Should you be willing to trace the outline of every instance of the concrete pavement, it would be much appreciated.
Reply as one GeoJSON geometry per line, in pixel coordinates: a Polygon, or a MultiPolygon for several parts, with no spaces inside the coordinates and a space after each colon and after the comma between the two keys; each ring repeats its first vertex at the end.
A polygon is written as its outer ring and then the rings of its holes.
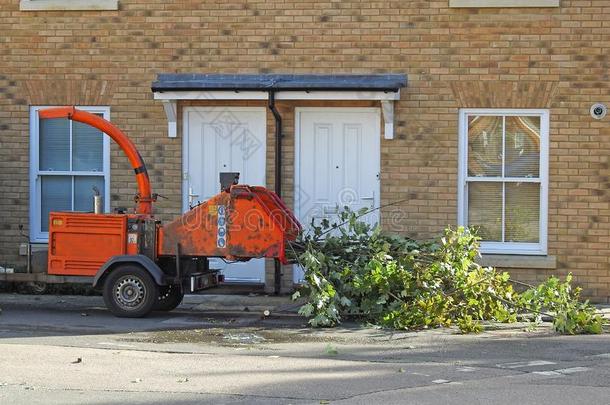
{"type": "MultiPolygon", "coordinates": [[[[109,404],[146,403],[151,404],[228,403],[266,404],[375,403],[452,404],[456,403],[541,404],[610,404],[610,336],[556,336],[546,327],[526,332],[522,325],[507,326],[475,336],[463,336],[450,329],[419,332],[394,332],[352,325],[337,329],[311,330],[296,316],[288,301],[279,299],[271,305],[272,317],[262,319],[259,311],[267,305],[256,306],[257,297],[233,299],[223,308],[200,296],[189,297],[177,312],[155,314],[149,318],[132,320],[114,318],[103,309],[100,297],[23,296],[0,293],[0,371],[0,404],[61,404],[78,403],[109,404]],[[201,311],[208,304],[210,311],[201,311]]],[[[218,305],[224,299],[215,298],[218,305]]]]}

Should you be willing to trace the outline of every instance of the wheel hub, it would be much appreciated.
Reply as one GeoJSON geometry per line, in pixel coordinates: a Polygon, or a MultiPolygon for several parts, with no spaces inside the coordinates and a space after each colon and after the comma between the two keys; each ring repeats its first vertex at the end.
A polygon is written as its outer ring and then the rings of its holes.
{"type": "Polygon", "coordinates": [[[115,294],[117,302],[123,307],[134,308],[142,303],[145,295],[145,288],[143,282],[136,277],[130,276],[119,279],[115,285],[115,294]]]}

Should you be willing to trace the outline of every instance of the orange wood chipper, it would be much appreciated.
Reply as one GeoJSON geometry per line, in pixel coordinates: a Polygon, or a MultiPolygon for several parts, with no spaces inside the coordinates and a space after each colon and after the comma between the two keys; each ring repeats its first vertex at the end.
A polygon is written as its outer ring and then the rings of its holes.
{"type": "Polygon", "coordinates": [[[255,258],[273,258],[285,264],[287,244],[295,240],[302,227],[291,211],[275,193],[263,187],[237,184],[238,173],[220,173],[221,193],[198,205],[170,223],[162,225],[153,215],[152,206],[157,196],[153,194],[145,165],[137,149],[128,137],[111,123],[96,115],[69,106],[39,110],[39,119],[65,118],[87,124],[110,136],[126,154],[135,172],[138,188],[135,199],[137,204],[134,214],[116,213],[51,212],[49,220],[48,277],[64,276],[61,280],[69,281],[71,277],[89,277],[94,287],[101,287],[106,305],[115,315],[123,317],[142,317],[154,310],[172,310],[180,304],[185,292],[192,292],[218,285],[223,278],[216,270],[209,269],[209,258],[221,258],[232,261],[245,261],[255,258]]]}

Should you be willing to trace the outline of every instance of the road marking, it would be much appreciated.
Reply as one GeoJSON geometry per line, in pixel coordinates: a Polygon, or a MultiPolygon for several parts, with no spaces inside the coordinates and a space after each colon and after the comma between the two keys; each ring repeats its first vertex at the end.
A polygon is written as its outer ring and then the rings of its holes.
{"type": "Polygon", "coordinates": [[[546,376],[560,376],[563,375],[555,371],[535,371],[531,373],[534,374],[546,376]]]}
{"type": "Polygon", "coordinates": [[[451,382],[448,380],[440,379],[436,379],[438,380],[433,380],[432,383],[437,384],[446,384],[451,382]]]}
{"type": "Polygon", "coordinates": [[[509,363],[497,364],[497,367],[504,368],[512,369],[521,368],[538,367],[536,366],[553,365],[558,363],[542,360],[532,360],[534,361],[524,362],[519,362],[509,363]]]}
{"type": "Polygon", "coordinates": [[[610,353],[602,353],[597,355],[591,356],[593,357],[606,358],[610,358],[610,353]]]}
{"type": "Polygon", "coordinates": [[[555,371],[562,374],[572,374],[589,370],[589,368],[585,367],[571,367],[573,368],[568,368],[553,370],[555,371]]]}
{"type": "Polygon", "coordinates": [[[467,366],[465,366],[457,369],[457,371],[464,372],[473,372],[477,370],[476,368],[467,366]]]}
{"type": "Polygon", "coordinates": [[[571,367],[573,368],[568,368],[560,369],[545,371],[537,371],[531,372],[534,374],[546,376],[563,376],[580,372],[584,372],[590,369],[586,367],[571,367]]]}

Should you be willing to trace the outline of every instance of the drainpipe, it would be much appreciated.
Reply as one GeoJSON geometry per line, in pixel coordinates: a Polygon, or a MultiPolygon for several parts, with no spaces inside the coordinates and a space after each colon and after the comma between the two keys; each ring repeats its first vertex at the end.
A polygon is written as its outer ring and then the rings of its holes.
{"type": "Polygon", "coordinates": [[[271,91],[269,93],[269,99],[268,106],[270,111],[272,112],[275,119],[275,147],[276,151],[275,156],[275,193],[281,198],[281,166],[282,148],[282,144],[281,140],[283,136],[282,133],[282,118],[280,114],[275,105],[275,92],[271,91]]]}
{"type": "MultiPolygon", "coordinates": [[[[281,184],[282,180],[281,171],[282,149],[282,118],[275,105],[275,91],[269,91],[268,106],[274,117],[275,121],[275,180],[274,178],[275,186],[275,193],[281,198],[281,184]]],[[[282,279],[281,264],[279,259],[274,259],[274,291],[276,295],[279,295],[281,291],[281,277],[282,279]]]]}

